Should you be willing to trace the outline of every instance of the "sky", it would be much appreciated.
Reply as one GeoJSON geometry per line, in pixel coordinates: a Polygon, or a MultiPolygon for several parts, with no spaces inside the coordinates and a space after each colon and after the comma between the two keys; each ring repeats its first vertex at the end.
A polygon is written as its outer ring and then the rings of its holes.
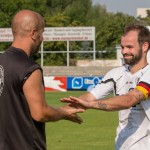
{"type": "Polygon", "coordinates": [[[105,5],[106,8],[108,12],[112,12],[114,13],[121,12],[125,14],[127,14],[131,16],[137,17],[137,8],[150,8],[150,0],[92,0],[94,5],[98,3],[101,5],[105,5]]]}

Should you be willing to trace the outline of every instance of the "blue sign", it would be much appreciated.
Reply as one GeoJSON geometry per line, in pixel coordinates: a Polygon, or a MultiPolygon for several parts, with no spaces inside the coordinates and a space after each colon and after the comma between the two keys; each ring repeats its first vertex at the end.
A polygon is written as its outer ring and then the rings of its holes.
{"type": "Polygon", "coordinates": [[[72,80],[72,88],[75,89],[81,89],[83,86],[83,78],[81,77],[74,77],[72,80]]]}
{"type": "Polygon", "coordinates": [[[99,76],[95,77],[67,77],[67,90],[86,90],[90,91],[93,87],[101,81],[103,77],[102,76],[98,77],[99,76]]]}

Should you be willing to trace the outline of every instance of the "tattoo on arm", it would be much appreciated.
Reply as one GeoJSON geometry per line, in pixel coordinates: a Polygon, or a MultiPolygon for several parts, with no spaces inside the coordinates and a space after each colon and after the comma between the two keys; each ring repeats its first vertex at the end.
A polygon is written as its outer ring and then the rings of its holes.
{"type": "Polygon", "coordinates": [[[134,96],[138,102],[139,101],[146,99],[144,98],[146,97],[142,94],[141,93],[139,90],[136,90],[134,96]]]}
{"type": "Polygon", "coordinates": [[[107,105],[106,104],[99,101],[98,104],[98,109],[103,110],[107,110],[107,105]]]}

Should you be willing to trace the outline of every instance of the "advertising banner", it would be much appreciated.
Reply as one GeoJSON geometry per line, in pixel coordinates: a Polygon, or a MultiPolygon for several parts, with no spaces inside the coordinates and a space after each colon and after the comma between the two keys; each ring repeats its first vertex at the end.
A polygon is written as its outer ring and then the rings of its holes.
{"type": "Polygon", "coordinates": [[[85,90],[89,91],[97,84],[101,81],[103,77],[102,76],[98,76],[90,77],[92,76],[83,77],[77,76],[79,77],[71,77],[73,76],[69,77],[55,76],[44,76],[45,90],[46,91],[61,91],[63,92],[69,90],[85,90]]]}
{"type": "Polygon", "coordinates": [[[61,92],[67,91],[67,83],[66,85],[67,81],[66,77],[51,76],[44,76],[45,90],[46,91],[63,91],[61,92]]]}
{"type": "MultiPolygon", "coordinates": [[[[43,41],[90,41],[95,40],[95,27],[45,27],[44,30],[43,37],[43,41]]],[[[8,42],[13,40],[12,29],[10,28],[0,28],[0,42],[8,42]]]]}
{"type": "Polygon", "coordinates": [[[85,90],[90,91],[95,85],[101,81],[103,77],[101,76],[97,77],[99,76],[95,77],[67,77],[67,90],[85,90]]]}

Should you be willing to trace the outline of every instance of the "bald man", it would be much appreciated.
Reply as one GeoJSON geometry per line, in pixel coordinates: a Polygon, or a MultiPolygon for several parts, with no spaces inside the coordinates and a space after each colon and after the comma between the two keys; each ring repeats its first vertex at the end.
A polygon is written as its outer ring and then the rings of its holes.
{"type": "Polygon", "coordinates": [[[45,98],[43,82],[42,70],[40,66],[34,62],[29,59],[30,55],[37,52],[43,39],[43,33],[45,24],[43,19],[41,15],[37,13],[30,10],[22,10],[15,15],[12,22],[12,31],[14,38],[12,45],[0,56],[0,75],[1,79],[0,96],[0,150],[46,150],[45,126],[45,122],[54,121],[58,120],[63,119],[69,120],[77,123],[81,123],[82,121],[76,113],[85,111],[83,109],[79,109],[72,107],[68,105],[62,107],[56,108],[47,105],[45,98]]]}

